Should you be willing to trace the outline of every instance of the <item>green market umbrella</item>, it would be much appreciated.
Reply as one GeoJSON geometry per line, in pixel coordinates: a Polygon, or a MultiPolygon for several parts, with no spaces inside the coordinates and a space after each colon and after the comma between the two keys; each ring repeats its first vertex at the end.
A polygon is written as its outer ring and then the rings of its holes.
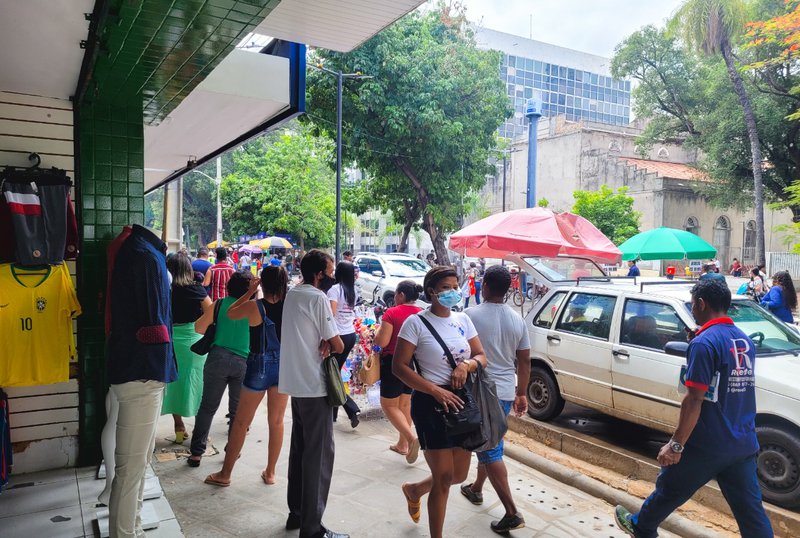
{"type": "Polygon", "coordinates": [[[630,238],[619,246],[623,260],[663,260],[686,259],[710,259],[716,256],[717,250],[707,242],[691,232],[665,227],[655,229],[640,233],[630,238]]]}

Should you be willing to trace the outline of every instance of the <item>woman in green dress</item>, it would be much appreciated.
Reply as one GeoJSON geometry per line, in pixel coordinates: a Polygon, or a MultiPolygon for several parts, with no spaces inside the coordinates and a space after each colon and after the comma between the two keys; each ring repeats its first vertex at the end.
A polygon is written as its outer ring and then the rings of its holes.
{"type": "Polygon", "coordinates": [[[212,306],[212,302],[203,286],[194,281],[194,274],[189,257],[183,253],[177,253],[168,259],[167,266],[172,276],[171,295],[173,323],[173,342],[178,371],[178,380],[167,385],[165,390],[161,414],[173,414],[176,443],[182,443],[187,436],[183,417],[194,417],[198,412],[203,390],[203,374],[206,356],[193,353],[189,348],[203,336],[194,331],[194,322],[202,316],[204,310],[212,306]]]}

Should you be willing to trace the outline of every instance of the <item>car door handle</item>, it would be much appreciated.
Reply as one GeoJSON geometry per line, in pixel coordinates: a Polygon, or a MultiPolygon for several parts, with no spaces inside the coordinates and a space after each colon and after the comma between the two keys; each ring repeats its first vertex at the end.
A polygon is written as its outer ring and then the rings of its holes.
{"type": "Polygon", "coordinates": [[[548,335],[547,338],[548,341],[553,342],[560,342],[561,340],[562,339],[558,336],[554,335],[548,335]]]}
{"type": "Polygon", "coordinates": [[[629,359],[630,357],[630,353],[625,350],[612,350],[612,355],[616,356],[614,357],[629,359]]]}

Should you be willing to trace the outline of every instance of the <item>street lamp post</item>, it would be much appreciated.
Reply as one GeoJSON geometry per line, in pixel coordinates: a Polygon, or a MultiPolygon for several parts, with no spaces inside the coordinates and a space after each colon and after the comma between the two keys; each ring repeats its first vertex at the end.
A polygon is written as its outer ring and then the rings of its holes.
{"type": "Polygon", "coordinates": [[[337,81],[336,118],[336,183],[335,190],[336,204],[335,227],[335,258],[338,263],[341,257],[341,179],[342,157],[342,105],[343,79],[368,79],[373,77],[361,74],[360,72],[344,74],[341,70],[335,71],[323,67],[322,64],[312,66],[319,70],[335,76],[337,81]]]}

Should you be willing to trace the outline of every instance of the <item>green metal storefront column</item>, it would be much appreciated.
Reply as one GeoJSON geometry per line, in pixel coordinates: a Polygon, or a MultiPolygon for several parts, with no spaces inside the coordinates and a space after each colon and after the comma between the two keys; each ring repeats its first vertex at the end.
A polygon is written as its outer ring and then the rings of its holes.
{"type": "Polygon", "coordinates": [[[79,386],[79,465],[95,464],[101,459],[100,434],[105,423],[104,403],[106,392],[104,313],[107,276],[106,247],[125,224],[143,224],[144,181],[143,125],[160,123],[218,65],[221,60],[279,4],[280,0],[101,0],[97,2],[88,42],[90,53],[84,61],[76,103],[77,209],[81,239],[80,256],[78,260],[78,293],[84,314],[78,318],[79,386]]]}
{"type": "Polygon", "coordinates": [[[80,443],[79,466],[94,463],[102,458],[98,439],[105,422],[104,404],[106,391],[105,368],[104,298],[106,293],[107,271],[106,247],[125,224],[142,224],[144,207],[143,114],[141,97],[134,96],[129,103],[97,103],[82,107],[79,112],[80,164],[79,202],[82,228],[81,258],[78,268],[78,287],[85,310],[78,323],[78,348],[80,352],[80,443]]]}

